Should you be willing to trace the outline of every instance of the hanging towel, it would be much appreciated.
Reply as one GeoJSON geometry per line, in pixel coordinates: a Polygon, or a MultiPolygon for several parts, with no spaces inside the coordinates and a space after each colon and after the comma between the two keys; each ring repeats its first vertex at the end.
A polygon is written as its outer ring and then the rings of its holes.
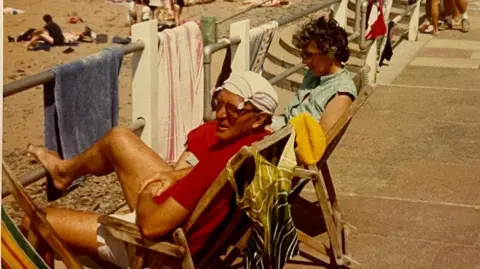
{"type": "Polygon", "coordinates": [[[278,24],[276,21],[272,21],[263,25],[250,30],[249,34],[250,36],[250,70],[259,73],[261,73],[263,69],[263,64],[268,50],[278,28],[278,24]]]}
{"type": "Polygon", "coordinates": [[[295,226],[291,214],[291,205],[287,202],[292,186],[292,181],[294,170],[297,165],[294,148],[295,136],[295,129],[291,135],[283,150],[277,167],[266,160],[261,154],[252,148],[248,148],[252,155],[255,162],[255,175],[250,184],[245,188],[238,186],[230,161],[226,166],[227,178],[236,194],[236,202],[239,208],[245,211],[254,224],[244,255],[244,269],[256,269],[282,269],[288,260],[299,253],[299,245],[295,226]]]}
{"type": "Polygon", "coordinates": [[[204,83],[203,60],[203,46],[200,28],[195,22],[189,22],[173,29],[167,29],[158,34],[159,40],[159,45],[158,50],[159,60],[157,68],[159,73],[158,112],[159,119],[157,133],[152,146],[157,153],[169,162],[176,162],[181,153],[184,152],[186,139],[189,132],[203,123],[203,109],[204,83]]]}
{"type": "Polygon", "coordinates": [[[384,11],[384,7],[383,0],[373,1],[375,0],[369,0],[368,11],[367,13],[368,23],[366,34],[366,39],[373,40],[377,38],[386,34],[387,30],[384,15],[383,16],[384,11]]]}
{"type": "Polygon", "coordinates": [[[391,21],[388,26],[388,30],[386,43],[380,59],[379,64],[380,68],[383,64],[383,62],[386,58],[387,61],[390,61],[392,56],[393,56],[393,49],[391,43],[391,31],[395,24],[393,21],[391,21]]]}
{"type": "Polygon", "coordinates": [[[318,121],[313,118],[309,113],[301,113],[291,119],[289,123],[293,125],[296,133],[296,146],[295,151],[299,164],[310,165],[316,164],[321,158],[326,148],[326,139],[325,134],[322,129],[318,121]]]}
{"type": "MultiPolygon", "coordinates": [[[[117,125],[118,119],[118,77],[124,52],[119,48],[107,48],[93,55],[69,63],[54,67],[50,69],[55,73],[55,81],[44,85],[45,144],[48,149],[58,152],[63,159],[69,159],[81,153],[102,137],[113,127],[117,125]]],[[[72,187],[82,182],[84,178],[79,178],[73,183],[72,187]]]]}

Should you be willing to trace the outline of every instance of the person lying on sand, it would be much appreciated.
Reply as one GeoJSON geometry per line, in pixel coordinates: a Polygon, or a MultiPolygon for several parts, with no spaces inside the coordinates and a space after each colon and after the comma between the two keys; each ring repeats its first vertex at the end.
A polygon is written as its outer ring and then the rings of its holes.
{"type": "Polygon", "coordinates": [[[50,45],[55,46],[62,46],[65,42],[65,38],[61,29],[59,25],[55,23],[50,15],[47,14],[42,17],[46,24],[43,29],[36,30],[32,35],[30,42],[26,46],[27,48],[31,48],[39,41],[45,42],[50,45]]]}
{"type": "MultiPolygon", "coordinates": [[[[203,124],[188,134],[186,149],[174,167],[170,166],[127,127],[115,127],[101,139],[84,152],[70,160],[61,160],[58,154],[39,147],[29,146],[27,150],[40,161],[52,177],[55,187],[60,190],[65,190],[78,177],[89,174],[100,176],[116,172],[128,205],[133,212],[121,217],[136,223],[144,237],[154,239],[172,232],[183,223],[192,212],[203,195],[221,172],[231,157],[242,147],[260,140],[270,133],[264,129],[271,122],[271,118],[278,104],[278,96],[269,82],[259,74],[249,71],[232,74],[214,93],[213,102],[216,114],[216,120],[203,124]]],[[[128,268],[128,257],[132,256],[124,243],[117,240],[97,222],[99,214],[56,208],[46,208],[46,218],[64,242],[78,254],[100,258],[124,268],[128,268]]],[[[225,189],[215,199],[198,220],[195,228],[186,236],[193,256],[199,251],[229,212],[232,190],[225,189]]]]}

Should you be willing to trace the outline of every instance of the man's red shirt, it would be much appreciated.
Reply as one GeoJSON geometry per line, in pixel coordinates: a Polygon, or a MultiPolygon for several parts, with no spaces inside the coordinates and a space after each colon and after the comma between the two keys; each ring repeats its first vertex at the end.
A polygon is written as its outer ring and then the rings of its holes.
{"type": "MultiPolygon", "coordinates": [[[[208,189],[225,167],[228,161],[244,146],[248,146],[269,134],[267,131],[248,135],[237,140],[227,143],[223,143],[218,138],[216,134],[217,124],[216,120],[204,124],[193,130],[188,134],[187,149],[196,156],[199,162],[187,176],[181,179],[169,189],[162,194],[154,199],[157,204],[161,204],[170,196],[188,210],[192,212],[208,189]]],[[[199,251],[207,241],[209,237],[229,213],[230,203],[233,193],[231,188],[228,186],[221,190],[199,218],[187,235],[187,239],[192,255],[199,251]]]]}

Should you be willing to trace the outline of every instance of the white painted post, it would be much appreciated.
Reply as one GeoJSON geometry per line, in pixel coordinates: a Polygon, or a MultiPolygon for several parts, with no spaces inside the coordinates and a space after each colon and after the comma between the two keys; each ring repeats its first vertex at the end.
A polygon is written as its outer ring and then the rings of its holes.
{"type": "Polygon", "coordinates": [[[149,146],[155,149],[152,143],[154,135],[153,131],[159,129],[154,125],[158,124],[158,109],[157,105],[158,97],[158,77],[157,66],[158,60],[157,48],[158,44],[157,25],[157,20],[152,20],[132,25],[132,42],[141,41],[145,44],[143,51],[134,53],[132,58],[133,64],[132,97],[132,121],[141,118],[145,119],[145,126],[141,135],[141,139],[149,146]]]}
{"type": "Polygon", "coordinates": [[[247,19],[230,24],[230,37],[236,36],[240,36],[241,40],[240,44],[232,46],[232,53],[233,57],[232,62],[232,72],[245,71],[250,70],[250,37],[249,33],[250,29],[250,20],[247,19]]]}
{"type": "Polygon", "coordinates": [[[374,83],[376,82],[377,66],[377,40],[375,40],[369,48],[367,53],[365,62],[370,68],[369,75],[368,73],[369,82],[374,83]]]}
{"type": "Polygon", "coordinates": [[[420,6],[421,0],[417,0],[416,6],[412,13],[410,17],[409,27],[408,38],[409,41],[417,41],[418,37],[419,20],[420,14],[420,6]]]}
{"type": "Polygon", "coordinates": [[[347,22],[348,2],[350,1],[346,0],[341,0],[341,2],[337,4],[332,5],[332,7],[334,14],[334,19],[338,22],[341,27],[345,28],[347,26],[347,22]]]}

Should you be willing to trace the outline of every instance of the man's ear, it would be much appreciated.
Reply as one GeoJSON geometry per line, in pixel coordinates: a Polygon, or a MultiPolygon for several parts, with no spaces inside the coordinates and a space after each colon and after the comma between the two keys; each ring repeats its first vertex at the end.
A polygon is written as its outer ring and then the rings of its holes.
{"type": "Polygon", "coordinates": [[[264,112],[261,112],[257,114],[255,121],[252,127],[255,129],[260,127],[261,126],[265,125],[267,120],[267,119],[271,116],[264,112]]]}

